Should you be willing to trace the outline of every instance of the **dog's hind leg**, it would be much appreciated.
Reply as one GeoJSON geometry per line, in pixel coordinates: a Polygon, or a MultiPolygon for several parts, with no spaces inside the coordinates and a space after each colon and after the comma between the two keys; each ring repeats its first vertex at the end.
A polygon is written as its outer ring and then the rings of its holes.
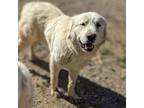
{"type": "Polygon", "coordinates": [[[51,58],[50,60],[50,79],[51,91],[51,95],[57,97],[58,97],[57,86],[58,88],[58,78],[60,69],[55,65],[54,64],[51,58]]]}

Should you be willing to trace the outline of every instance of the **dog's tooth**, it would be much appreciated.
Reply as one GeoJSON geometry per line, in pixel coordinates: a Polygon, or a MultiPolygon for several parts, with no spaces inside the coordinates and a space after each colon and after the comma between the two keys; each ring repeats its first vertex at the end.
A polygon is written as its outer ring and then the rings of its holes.
{"type": "Polygon", "coordinates": [[[81,44],[81,47],[84,48],[86,46],[83,44],[81,44]]]}

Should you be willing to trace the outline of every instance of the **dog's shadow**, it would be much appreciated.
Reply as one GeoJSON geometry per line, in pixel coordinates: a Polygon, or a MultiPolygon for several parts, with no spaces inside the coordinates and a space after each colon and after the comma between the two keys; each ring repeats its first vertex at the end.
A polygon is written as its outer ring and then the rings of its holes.
{"type": "Polygon", "coordinates": [[[32,63],[40,67],[48,72],[50,71],[49,68],[49,63],[45,61],[40,59],[41,58],[36,58],[35,60],[31,60],[32,63]]]}
{"type": "MultiPolygon", "coordinates": [[[[64,98],[71,103],[76,105],[79,108],[125,108],[126,106],[126,98],[123,96],[107,88],[101,86],[81,76],[78,76],[78,77],[76,85],[76,89],[75,87],[77,95],[80,97],[79,99],[69,98],[65,96],[62,97],[64,98]]],[[[59,82],[60,87],[64,88],[65,90],[66,88],[66,86],[68,82],[68,77],[67,79],[68,73],[64,70],[62,70],[60,74],[59,81],[60,79],[60,84],[59,82]]]]}
{"type": "MultiPolygon", "coordinates": [[[[126,108],[126,98],[123,96],[114,91],[113,91],[108,88],[103,87],[81,76],[78,76],[77,82],[76,84],[76,88],[75,88],[77,95],[81,98],[76,99],[67,97],[67,96],[62,95],[62,99],[63,98],[67,101],[73,104],[79,108],[126,108]]],[[[59,87],[60,87],[66,90],[68,81],[68,72],[64,70],[61,70],[59,77],[59,87]]],[[[42,68],[47,70],[48,71],[49,71],[48,67],[48,63],[41,60],[40,60],[33,62],[42,68]]]]}

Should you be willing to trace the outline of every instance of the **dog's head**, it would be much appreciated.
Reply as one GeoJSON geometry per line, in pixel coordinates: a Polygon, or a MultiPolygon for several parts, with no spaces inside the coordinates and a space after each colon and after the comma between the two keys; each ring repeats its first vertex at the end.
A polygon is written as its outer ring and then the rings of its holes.
{"type": "MultiPolygon", "coordinates": [[[[45,33],[46,37],[48,37],[51,35],[55,35],[55,37],[61,37],[56,39],[63,39],[67,41],[67,46],[68,44],[69,49],[76,51],[74,52],[78,52],[81,50],[84,52],[88,52],[97,50],[100,45],[105,41],[106,37],[106,22],[104,18],[100,15],[94,12],[89,12],[81,14],[71,17],[63,15],[56,18],[51,21],[48,21],[51,23],[48,23],[46,28],[45,33]]],[[[64,42],[62,41],[58,40],[62,43],[64,42]]],[[[46,39],[49,40],[49,39],[50,38],[46,39]]]]}
{"type": "Polygon", "coordinates": [[[72,25],[71,34],[71,38],[74,38],[75,42],[76,40],[79,46],[81,50],[82,48],[82,51],[87,52],[93,51],[94,48],[99,46],[105,41],[106,37],[106,22],[105,18],[98,14],[99,13],[91,12],[86,12],[88,13],[83,13],[72,17],[72,25]]]}

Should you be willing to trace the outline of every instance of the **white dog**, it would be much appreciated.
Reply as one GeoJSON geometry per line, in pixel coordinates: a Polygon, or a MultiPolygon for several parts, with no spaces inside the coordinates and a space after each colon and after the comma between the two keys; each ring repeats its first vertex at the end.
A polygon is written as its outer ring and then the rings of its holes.
{"type": "Polygon", "coordinates": [[[56,91],[57,88],[59,71],[63,68],[68,70],[69,71],[69,75],[68,80],[69,78],[68,87],[68,96],[74,96],[75,94],[74,90],[77,76],[79,71],[87,62],[91,57],[95,56],[95,54],[97,50],[105,40],[106,38],[106,22],[104,17],[95,12],[88,12],[77,15],[71,17],[66,15],[57,8],[54,6],[48,3],[42,2],[33,2],[24,6],[19,24],[19,50],[21,50],[27,44],[31,45],[32,51],[32,58],[36,58],[33,52],[33,47],[37,42],[42,41],[46,41],[48,44],[49,52],[50,52],[49,56],[50,68],[51,95],[53,95],[57,94],[56,91]],[[75,67],[79,67],[80,68],[75,68],[75,67]],[[85,63],[80,63],[83,62],[85,63]]]}
{"type": "Polygon", "coordinates": [[[18,107],[21,108],[32,108],[32,81],[31,76],[28,70],[24,64],[20,62],[18,64],[18,107]]]}

